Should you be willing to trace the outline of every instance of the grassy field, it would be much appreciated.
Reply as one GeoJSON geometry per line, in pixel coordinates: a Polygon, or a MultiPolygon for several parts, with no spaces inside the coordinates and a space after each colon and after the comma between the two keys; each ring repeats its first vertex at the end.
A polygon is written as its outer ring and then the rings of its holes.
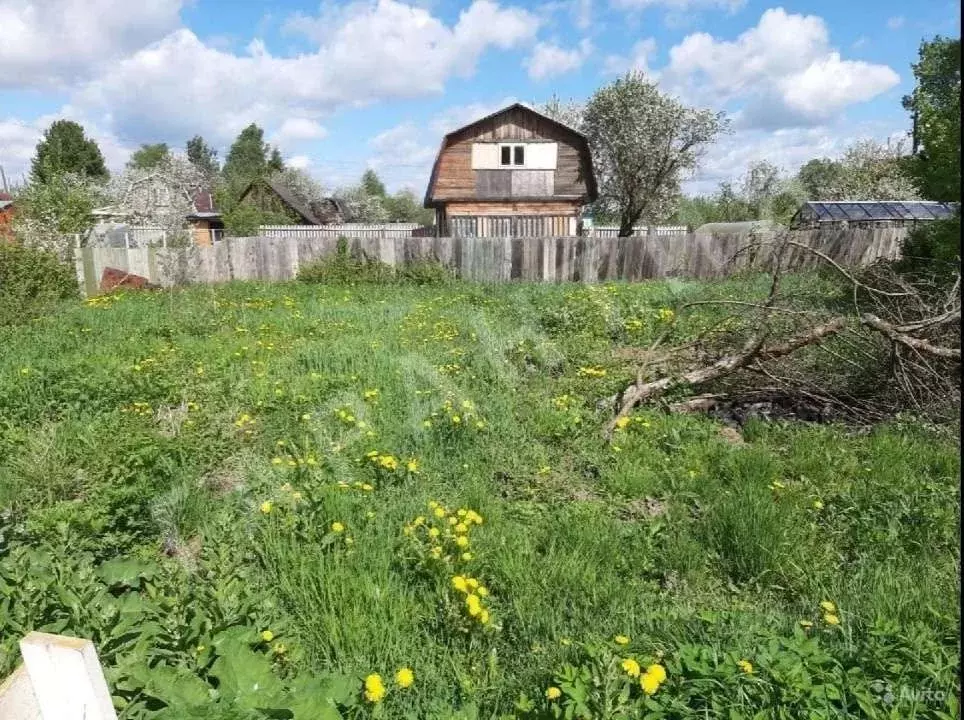
{"type": "MultiPolygon", "coordinates": [[[[811,424],[750,424],[743,445],[726,440],[713,420],[641,409],[606,445],[599,433],[608,416],[596,403],[633,380],[626,349],[646,345],[667,327],[680,300],[709,292],[743,298],[765,292],[765,278],[713,285],[676,282],[604,286],[405,287],[241,284],[154,294],[108,296],[65,306],[57,316],[0,332],[0,668],[5,676],[17,661],[16,641],[31,628],[90,637],[98,646],[121,718],[553,717],[702,718],[958,717],[959,444],[904,420],[863,433],[811,424]]],[[[673,339],[690,337],[713,318],[696,314],[676,322],[673,339]]]]}

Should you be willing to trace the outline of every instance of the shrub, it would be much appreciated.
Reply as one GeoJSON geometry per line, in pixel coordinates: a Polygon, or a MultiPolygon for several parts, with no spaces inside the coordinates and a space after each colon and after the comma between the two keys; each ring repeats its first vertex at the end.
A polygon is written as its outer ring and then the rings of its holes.
{"type": "Polygon", "coordinates": [[[77,280],[73,268],[62,262],[54,253],[13,244],[0,244],[0,326],[11,325],[28,321],[47,312],[53,304],[61,300],[78,296],[77,280]]]}
{"type": "Polygon", "coordinates": [[[455,278],[450,271],[436,260],[420,260],[397,269],[376,259],[354,256],[349,252],[347,240],[339,237],[337,249],[334,255],[303,266],[298,272],[298,279],[304,282],[315,283],[409,283],[417,285],[428,285],[443,284],[455,278]]]}
{"type": "Polygon", "coordinates": [[[933,269],[937,266],[943,266],[947,275],[953,275],[953,270],[960,270],[961,240],[960,212],[952,217],[927,223],[909,232],[902,249],[903,260],[900,264],[901,269],[910,270],[933,269]]]}
{"type": "Polygon", "coordinates": [[[397,271],[396,276],[399,281],[421,286],[426,285],[441,285],[453,281],[455,277],[451,270],[435,259],[420,260],[401,266],[397,271]]]}

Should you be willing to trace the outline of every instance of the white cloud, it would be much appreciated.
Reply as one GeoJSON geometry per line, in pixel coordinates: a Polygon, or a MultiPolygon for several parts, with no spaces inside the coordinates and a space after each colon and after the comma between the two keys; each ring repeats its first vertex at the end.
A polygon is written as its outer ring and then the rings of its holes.
{"type": "Polygon", "coordinates": [[[177,27],[183,0],[35,0],[0,0],[0,87],[35,87],[85,79],[105,64],[163,36],[177,27]]]}
{"type": "Polygon", "coordinates": [[[742,8],[747,0],[611,0],[612,6],[618,9],[629,10],[639,10],[647,8],[660,6],[672,11],[690,11],[703,8],[717,8],[726,10],[732,13],[742,8]]]}
{"type": "Polygon", "coordinates": [[[322,139],[327,136],[327,131],[321,124],[314,120],[301,117],[289,117],[284,120],[274,136],[275,142],[285,145],[301,141],[322,139]]]}
{"type": "Polygon", "coordinates": [[[235,54],[207,46],[190,29],[179,30],[120,61],[80,91],[76,102],[93,113],[100,113],[124,136],[161,139],[186,137],[198,132],[225,143],[252,120],[273,129],[290,116],[312,118],[340,109],[393,98],[412,98],[442,91],[449,78],[471,76],[480,57],[489,48],[509,49],[533,40],[540,21],[526,10],[500,6],[490,0],[474,0],[450,27],[423,9],[392,0],[358,3],[335,12],[341,24],[326,28],[324,43],[314,52],[291,57],[273,56],[260,41],[250,43],[247,55],[235,54]]]}
{"type": "Polygon", "coordinates": [[[572,0],[571,10],[573,17],[573,22],[576,28],[584,31],[590,28],[592,24],[592,0],[572,0]]]}
{"type": "Polygon", "coordinates": [[[567,73],[579,69],[592,52],[592,42],[587,38],[581,41],[578,46],[570,50],[565,49],[554,43],[548,42],[540,42],[534,48],[532,54],[522,63],[527,70],[530,78],[534,80],[542,80],[567,73]]]}
{"type": "Polygon", "coordinates": [[[886,24],[889,30],[896,30],[901,28],[905,23],[905,18],[902,16],[895,16],[889,18],[886,24]]]}
{"type": "Polygon", "coordinates": [[[650,68],[649,59],[656,49],[656,40],[650,37],[636,42],[631,49],[628,55],[606,55],[603,66],[603,73],[609,75],[621,75],[630,70],[636,70],[652,76],[658,75],[650,68]]]}
{"type": "Polygon", "coordinates": [[[312,163],[311,158],[305,155],[296,155],[286,159],[285,164],[289,167],[301,170],[307,170],[312,163]]]}
{"type": "Polygon", "coordinates": [[[889,66],[842,59],[830,46],[827,28],[822,18],[788,13],[781,8],[766,10],[756,26],[744,32],[734,41],[718,40],[706,32],[690,34],[670,50],[670,62],[662,73],[663,82],[668,88],[693,102],[721,106],[735,99],[749,101],[744,119],[766,127],[776,117],[779,124],[818,124],[837,115],[846,105],[867,101],[899,83],[899,76],[889,66]]]}

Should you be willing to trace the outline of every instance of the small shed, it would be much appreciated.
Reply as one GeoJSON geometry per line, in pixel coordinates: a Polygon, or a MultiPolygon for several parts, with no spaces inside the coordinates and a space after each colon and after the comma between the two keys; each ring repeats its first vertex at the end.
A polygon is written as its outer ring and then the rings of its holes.
{"type": "Polygon", "coordinates": [[[893,201],[876,200],[872,201],[811,201],[804,203],[791,220],[791,229],[813,229],[838,225],[865,227],[901,227],[950,217],[958,210],[959,204],[930,201],[893,201]]]}

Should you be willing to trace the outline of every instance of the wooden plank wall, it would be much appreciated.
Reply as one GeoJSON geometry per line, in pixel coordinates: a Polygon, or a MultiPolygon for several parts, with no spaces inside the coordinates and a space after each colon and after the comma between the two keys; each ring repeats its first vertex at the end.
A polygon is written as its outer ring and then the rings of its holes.
{"type": "MultiPolygon", "coordinates": [[[[350,238],[348,251],[396,266],[421,260],[439,260],[463,279],[482,282],[523,281],[566,282],[635,281],[667,277],[718,278],[749,269],[767,269],[772,254],[765,244],[751,252],[745,251],[752,245],[774,239],[773,233],[618,237],[403,237],[350,238]]],[[[113,248],[87,247],[76,250],[77,275],[89,295],[95,291],[104,267],[128,270],[165,286],[191,282],[224,282],[232,280],[291,280],[302,265],[336,253],[336,237],[288,237],[228,238],[209,247],[171,248],[113,248]]],[[[793,231],[793,239],[823,252],[843,266],[856,266],[898,257],[906,229],[900,228],[793,231]]],[[[791,269],[807,269],[821,263],[814,254],[795,248],[786,261],[791,269]]]]}

